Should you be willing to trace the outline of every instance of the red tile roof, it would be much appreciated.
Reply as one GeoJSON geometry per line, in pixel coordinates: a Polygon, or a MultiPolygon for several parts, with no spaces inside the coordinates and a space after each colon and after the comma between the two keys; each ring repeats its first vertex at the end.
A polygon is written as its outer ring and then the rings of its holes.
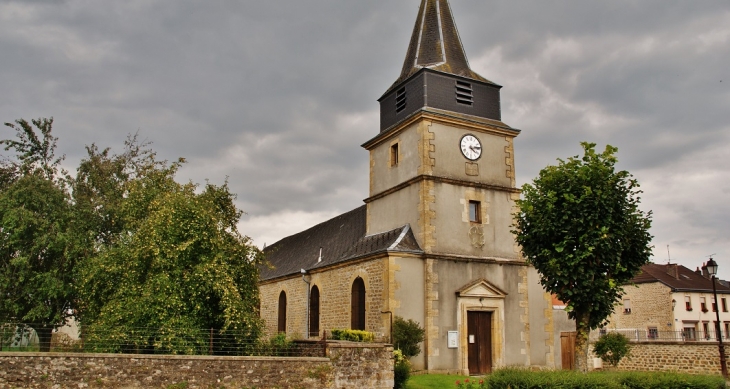
{"type": "MultiPolygon", "coordinates": [[[[660,282],[668,286],[674,291],[712,292],[713,288],[711,279],[701,274],[679,264],[665,264],[663,265],[650,263],[642,267],[642,271],[630,281],[636,284],[655,282],[660,282]]],[[[717,282],[717,292],[723,294],[730,294],[730,287],[723,285],[723,283],[717,282]]]]}

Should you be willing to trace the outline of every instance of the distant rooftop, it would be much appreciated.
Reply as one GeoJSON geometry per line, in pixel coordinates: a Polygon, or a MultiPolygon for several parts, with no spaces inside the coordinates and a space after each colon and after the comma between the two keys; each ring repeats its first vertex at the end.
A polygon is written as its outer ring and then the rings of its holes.
{"type": "MultiPolygon", "coordinates": [[[[666,285],[676,292],[686,291],[691,292],[713,292],[712,280],[708,276],[704,275],[700,269],[693,271],[688,268],[678,264],[655,264],[651,263],[643,266],[640,273],[630,281],[637,284],[653,282],[660,282],[666,285]]],[[[730,294],[730,289],[725,282],[717,282],[717,293],[730,294]]]]}

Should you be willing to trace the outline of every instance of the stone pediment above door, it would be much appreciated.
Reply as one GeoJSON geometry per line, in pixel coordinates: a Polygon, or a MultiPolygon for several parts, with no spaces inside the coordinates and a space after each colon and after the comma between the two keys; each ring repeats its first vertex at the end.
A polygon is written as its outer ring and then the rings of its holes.
{"type": "Polygon", "coordinates": [[[456,295],[459,297],[490,298],[495,299],[504,299],[508,294],[484,279],[479,279],[474,281],[473,281],[456,291],[456,295]]]}

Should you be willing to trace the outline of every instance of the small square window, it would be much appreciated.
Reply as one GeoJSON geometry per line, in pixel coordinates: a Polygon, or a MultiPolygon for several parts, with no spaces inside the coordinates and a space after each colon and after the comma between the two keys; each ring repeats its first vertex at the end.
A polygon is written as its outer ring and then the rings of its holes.
{"type": "Polygon", "coordinates": [[[479,223],[481,223],[481,203],[478,201],[469,200],[469,218],[470,222],[479,223]]]}
{"type": "Polygon", "coordinates": [[[396,144],[391,145],[390,152],[390,166],[393,167],[397,166],[399,162],[399,147],[398,143],[394,143],[396,144]]]}

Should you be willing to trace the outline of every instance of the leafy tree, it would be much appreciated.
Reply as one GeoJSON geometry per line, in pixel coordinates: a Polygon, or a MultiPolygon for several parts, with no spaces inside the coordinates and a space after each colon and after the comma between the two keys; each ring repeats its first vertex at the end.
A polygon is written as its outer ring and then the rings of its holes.
{"type": "Polygon", "coordinates": [[[132,180],[143,177],[147,173],[165,169],[165,162],[156,160],[154,152],[150,149],[148,143],[140,143],[136,134],[126,139],[123,154],[112,154],[110,148],[100,149],[94,144],[86,147],[87,157],[81,161],[75,178],[69,179],[73,192],[73,196],[77,217],[75,228],[82,239],[80,246],[86,248],[94,248],[101,245],[112,245],[127,227],[124,223],[130,220],[122,218],[122,205],[129,190],[129,185],[132,180]]]}
{"type": "Polygon", "coordinates": [[[84,212],[92,213],[92,231],[88,236],[96,246],[79,265],[78,282],[82,328],[89,344],[96,337],[126,337],[136,348],[175,353],[197,353],[208,350],[208,333],[199,331],[204,328],[214,328],[219,335],[232,341],[253,341],[261,334],[261,324],[257,314],[258,298],[258,266],[263,254],[237,231],[237,224],[242,213],[235,206],[227,185],[217,186],[209,184],[199,193],[197,185],[177,183],[173,178],[182,161],[168,165],[154,160],[154,154],[131,150],[132,142],[123,156],[115,156],[90,148],[90,157],[82,163],[73,187],[83,188],[78,201],[86,203],[84,212]],[[103,173],[92,166],[109,168],[103,173]]]}
{"type": "Polygon", "coordinates": [[[630,348],[629,339],[621,333],[615,332],[609,332],[601,337],[594,345],[594,354],[603,360],[604,362],[609,363],[615,368],[621,360],[630,354],[630,348]]]}
{"type": "Polygon", "coordinates": [[[55,157],[56,138],[51,135],[53,119],[32,120],[32,124],[22,119],[5,125],[16,131],[16,138],[0,141],[13,156],[0,160],[0,321],[32,322],[39,335],[42,351],[49,350],[51,332],[73,314],[80,322],[86,344],[93,344],[98,338],[127,340],[105,349],[109,351],[132,350],[190,353],[209,350],[210,329],[218,340],[214,352],[222,352],[228,343],[246,341],[253,347],[262,327],[258,314],[258,267],[263,255],[236,227],[242,212],[236,208],[228,186],[180,184],[173,179],[184,159],[170,164],[157,159],[153,151],[134,136],[128,139],[123,154],[114,154],[93,144],[87,147],[88,156],[81,163],[74,178],[58,168],[64,157],[55,157]]]}
{"type": "Polygon", "coordinates": [[[639,209],[640,193],[638,182],[626,171],[615,171],[617,148],[608,145],[603,153],[595,153],[595,144],[582,142],[584,157],[571,157],[566,161],[559,159],[558,165],[545,167],[533,183],[522,186],[523,198],[517,201],[520,210],[515,214],[516,240],[521,246],[523,255],[540,273],[542,286],[567,304],[568,316],[576,321],[576,370],[587,371],[587,342],[589,331],[604,323],[623,293],[622,285],[628,282],[649,259],[651,253],[650,236],[651,212],[645,213],[639,209]]]}
{"type": "Polygon", "coordinates": [[[6,139],[0,141],[0,144],[5,144],[5,150],[14,150],[18,161],[12,164],[18,169],[21,174],[38,173],[43,174],[48,180],[53,180],[57,178],[59,164],[65,157],[55,157],[55,151],[57,139],[51,135],[52,130],[53,118],[39,118],[31,121],[33,126],[23,119],[16,120],[15,124],[11,123],[5,123],[6,126],[16,131],[16,136],[19,140],[6,139]],[[37,134],[34,126],[40,134],[37,134]]]}
{"type": "Polygon", "coordinates": [[[421,327],[419,323],[411,319],[406,320],[399,316],[396,316],[393,323],[393,341],[395,348],[401,350],[403,355],[407,358],[410,358],[419,355],[421,350],[419,344],[425,340],[425,330],[421,327]]]}
{"type": "Polygon", "coordinates": [[[71,217],[71,208],[58,167],[62,159],[54,157],[56,140],[51,134],[53,119],[38,119],[32,121],[33,126],[24,120],[17,120],[15,124],[5,123],[16,132],[17,140],[0,140],[6,150],[15,152],[14,158],[6,159],[2,165],[2,184],[0,188],[0,321],[31,322],[39,337],[41,351],[49,351],[52,329],[65,324],[74,295],[72,284],[73,259],[67,256],[68,228],[71,217]]]}

